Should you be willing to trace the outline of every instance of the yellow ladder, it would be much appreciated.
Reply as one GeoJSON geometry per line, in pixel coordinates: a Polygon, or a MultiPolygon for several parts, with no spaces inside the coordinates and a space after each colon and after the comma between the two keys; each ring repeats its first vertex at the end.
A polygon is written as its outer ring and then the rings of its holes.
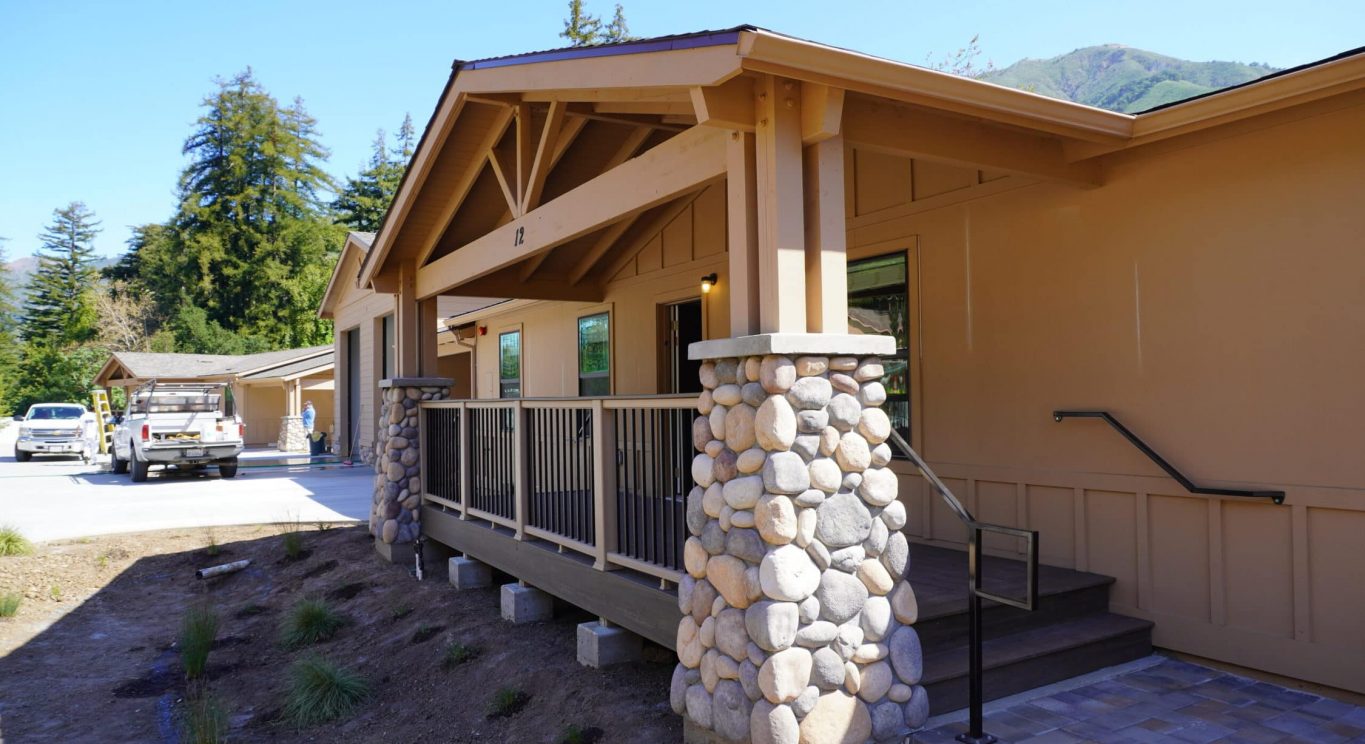
{"type": "Polygon", "coordinates": [[[111,449],[114,428],[108,394],[105,390],[93,390],[92,395],[93,411],[95,415],[97,431],[100,433],[99,444],[101,454],[107,454],[111,449]]]}

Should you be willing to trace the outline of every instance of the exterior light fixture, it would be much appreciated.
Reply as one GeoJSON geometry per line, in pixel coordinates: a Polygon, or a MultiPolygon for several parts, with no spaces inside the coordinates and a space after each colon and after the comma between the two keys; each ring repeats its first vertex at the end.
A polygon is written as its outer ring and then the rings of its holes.
{"type": "Polygon", "coordinates": [[[701,277],[701,290],[703,294],[708,294],[717,282],[719,276],[715,273],[712,273],[701,277]]]}

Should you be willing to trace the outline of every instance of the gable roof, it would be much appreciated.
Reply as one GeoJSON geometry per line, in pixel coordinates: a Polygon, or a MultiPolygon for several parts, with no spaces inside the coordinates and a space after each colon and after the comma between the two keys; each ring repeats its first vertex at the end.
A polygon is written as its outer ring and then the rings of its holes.
{"type": "Polygon", "coordinates": [[[207,380],[230,380],[239,378],[264,379],[290,376],[303,364],[305,369],[322,368],[333,364],[333,345],[274,351],[247,355],[224,355],[136,352],[113,352],[93,381],[98,387],[113,380],[147,380],[151,379],[174,380],[194,379],[207,380]],[[114,374],[121,371],[116,379],[114,374]]]}
{"type": "Polygon", "coordinates": [[[319,306],[318,314],[319,318],[331,318],[346,282],[344,279],[339,284],[338,279],[344,271],[344,267],[352,255],[358,255],[360,264],[364,264],[366,254],[368,253],[375,238],[376,233],[353,231],[348,233],[347,238],[327,286],[319,306]]]}

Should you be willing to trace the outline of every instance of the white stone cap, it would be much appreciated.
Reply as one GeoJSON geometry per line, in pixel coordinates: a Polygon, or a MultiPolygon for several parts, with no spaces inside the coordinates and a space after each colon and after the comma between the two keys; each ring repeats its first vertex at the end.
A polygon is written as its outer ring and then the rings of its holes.
{"type": "Polygon", "coordinates": [[[785,355],[850,355],[855,356],[878,355],[893,355],[896,351],[895,337],[880,335],[832,334],[814,333],[772,333],[694,342],[688,346],[688,359],[700,360],[776,354],[785,355]]]}
{"type": "Polygon", "coordinates": [[[438,377],[402,377],[398,378],[381,379],[378,383],[378,387],[385,389],[395,387],[448,387],[453,385],[454,379],[438,377]]]}

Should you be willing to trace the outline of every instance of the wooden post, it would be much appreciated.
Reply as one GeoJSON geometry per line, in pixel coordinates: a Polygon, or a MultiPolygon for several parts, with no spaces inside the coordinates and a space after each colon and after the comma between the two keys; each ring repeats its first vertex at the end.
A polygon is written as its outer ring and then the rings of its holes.
{"type": "Polygon", "coordinates": [[[416,287],[417,272],[414,263],[406,262],[400,265],[398,287],[395,296],[396,375],[398,378],[420,376],[419,363],[419,341],[421,334],[416,287]]]}
{"type": "Polygon", "coordinates": [[[730,335],[736,337],[759,333],[759,285],[756,178],[755,171],[755,139],[754,134],[734,131],[727,145],[727,206],[728,278],[729,286],[725,288],[730,304],[730,335]]]}
{"type": "Polygon", "coordinates": [[[617,509],[615,419],[614,412],[605,408],[601,400],[595,400],[592,407],[594,454],[594,515],[595,553],[594,568],[605,572],[609,568],[608,555],[616,550],[617,509]]]}
{"type": "Polygon", "coordinates": [[[457,425],[457,447],[460,513],[461,519],[469,520],[468,505],[468,496],[471,490],[472,480],[470,469],[471,461],[470,423],[469,425],[470,411],[467,405],[462,403],[459,409],[457,425]]]}
{"type": "Polygon", "coordinates": [[[847,333],[847,281],[844,152],[843,137],[833,136],[805,148],[805,234],[806,326],[809,333],[847,333]]]}
{"type": "Polygon", "coordinates": [[[514,479],[514,508],[515,538],[519,540],[525,540],[525,529],[529,513],[529,463],[528,450],[529,442],[527,437],[526,412],[522,402],[518,400],[513,405],[514,479]]]}
{"type": "Polygon", "coordinates": [[[437,334],[437,296],[418,302],[418,334],[417,343],[419,351],[419,376],[426,377],[438,377],[438,352],[439,340],[437,334]]]}
{"type": "Polygon", "coordinates": [[[795,81],[766,75],[757,86],[755,148],[758,227],[757,233],[760,292],[759,321],[760,333],[806,332],[805,245],[803,212],[801,114],[801,88],[795,81]]]}

